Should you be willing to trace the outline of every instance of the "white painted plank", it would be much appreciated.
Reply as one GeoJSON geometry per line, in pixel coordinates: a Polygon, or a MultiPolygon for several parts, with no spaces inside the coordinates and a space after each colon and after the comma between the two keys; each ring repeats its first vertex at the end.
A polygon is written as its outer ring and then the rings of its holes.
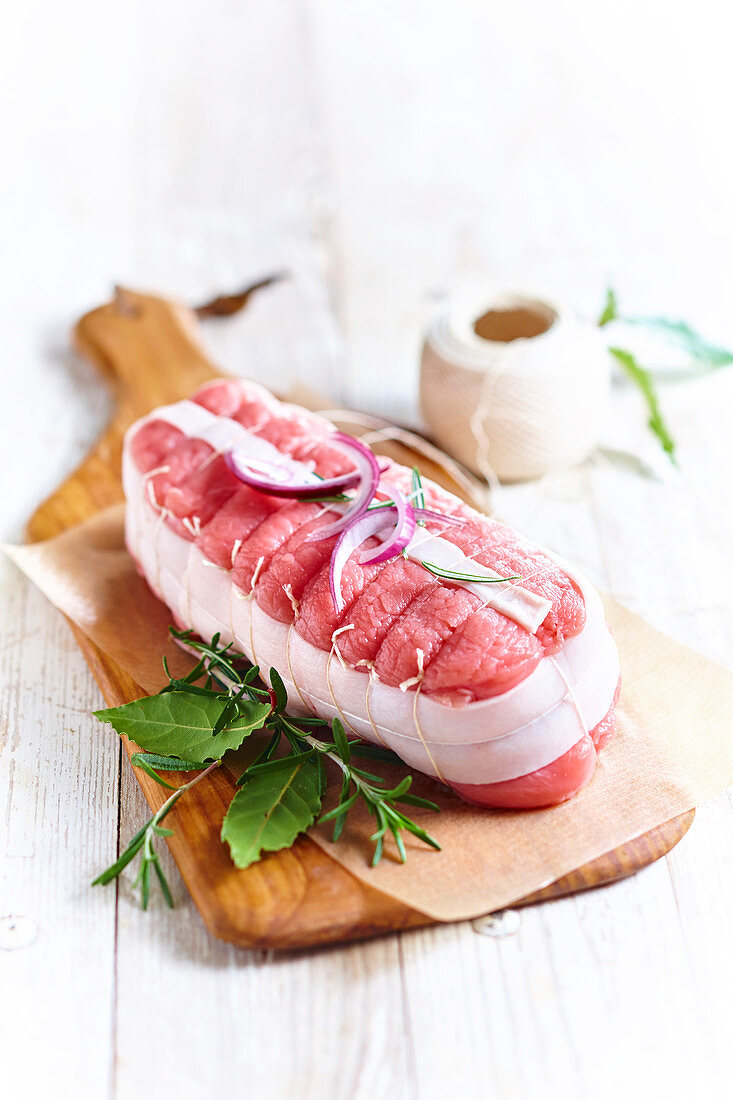
{"type": "Polygon", "coordinates": [[[114,981],[115,895],[89,889],[93,872],[101,867],[116,841],[118,752],[101,744],[97,724],[89,712],[99,701],[99,694],[65,623],[6,561],[0,563],[0,588],[5,626],[0,658],[2,731],[0,738],[0,1039],[3,1082],[9,1096],[105,1097],[111,1071],[114,981]],[[59,1069],[73,1065],[73,1074],[65,1079],[59,1069]]]}

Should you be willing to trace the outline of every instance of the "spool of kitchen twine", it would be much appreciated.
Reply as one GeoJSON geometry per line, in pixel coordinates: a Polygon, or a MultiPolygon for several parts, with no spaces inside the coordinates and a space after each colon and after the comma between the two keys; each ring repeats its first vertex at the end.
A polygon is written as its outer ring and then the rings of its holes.
{"type": "Polygon", "coordinates": [[[493,289],[461,297],[434,319],[423,346],[420,387],[422,411],[429,430],[441,447],[491,484],[532,478],[582,462],[597,445],[609,396],[610,360],[598,328],[580,320],[569,308],[532,294],[493,289]]]}

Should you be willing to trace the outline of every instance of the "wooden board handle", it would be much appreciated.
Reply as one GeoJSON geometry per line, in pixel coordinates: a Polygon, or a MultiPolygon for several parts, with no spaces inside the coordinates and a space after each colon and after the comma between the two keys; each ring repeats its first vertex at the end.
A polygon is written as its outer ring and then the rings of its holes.
{"type": "Polygon", "coordinates": [[[118,287],[112,301],[84,315],[74,328],[74,340],[79,350],[108,376],[115,388],[117,401],[127,403],[132,419],[159,405],[180,399],[211,377],[215,369],[198,338],[195,314],[185,306],[166,299],[118,287]]]}
{"type": "Polygon", "coordinates": [[[84,315],[73,329],[74,342],[79,351],[102,371],[112,387],[115,404],[112,420],[86,458],[60,490],[42,504],[28,524],[27,535],[31,542],[47,538],[83,520],[95,512],[123,499],[119,473],[124,432],[131,423],[157,406],[179,400],[216,375],[217,371],[198,338],[195,313],[184,305],[155,296],[118,288],[112,301],[84,315]]]}

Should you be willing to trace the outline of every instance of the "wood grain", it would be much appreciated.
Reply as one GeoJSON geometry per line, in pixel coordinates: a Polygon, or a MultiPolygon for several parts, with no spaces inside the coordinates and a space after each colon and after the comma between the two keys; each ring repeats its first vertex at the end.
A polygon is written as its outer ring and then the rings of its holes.
{"type": "MultiPolygon", "coordinates": [[[[237,945],[284,949],[366,938],[388,931],[431,924],[430,919],[356,880],[305,836],[288,851],[270,854],[246,871],[236,870],[219,838],[221,823],[233,792],[233,780],[223,767],[204,785],[197,786],[176,810],[175,834],[168,842],[183,878],[210,932],[237,945]]],[[[113,420],[91,453],[61,487],[40,506],[29,523],[28,534],[34,540],[54,535],[122,497],[119,475],[122,440],[126,426],[155,406],[180,399],[217,373],[199,340],[195,319],[189,310],[168,300],[128,290],[118,290],[113,301],[83,316],[75,328],[75,343],[109,378],[117,404],[113,420]]],[[[666,854],[686,832],[695,816],[693,810],[569,874],[518,904],[558,897],[617,880],[631,874],[666,854]]],[[[144,692],[75,626],[71,629],[109,705],[117,705],[140,696],[144,692]]],[[[165,800],[160,787],[146,775],[136,774],[149,805],[155,809],[165,800]]]]}

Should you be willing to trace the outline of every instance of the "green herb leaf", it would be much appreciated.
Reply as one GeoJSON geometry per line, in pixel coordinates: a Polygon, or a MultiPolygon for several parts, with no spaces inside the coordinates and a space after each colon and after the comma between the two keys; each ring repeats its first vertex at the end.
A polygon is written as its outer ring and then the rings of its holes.
{"type": "MultiPolygon", "coordinates": [[[[171,891],[168,883],[161,866],[158,857],[153,862],[153,866],[159,882],[160,887],[166,902],[170,908],[174,908],[174,903],[171,891]]],[[[172,834],[172,831],[167,830],[167,832],[172,834]]]]}
{"type": "Polygon", "coordinates": [[[712,369],[716,369],[733,363],[733,352],[709,342],[687,322],[658,316],[624,316],[619,312],[616,294],[612,288],[607,288],[604,307],[598,320],[599,328],[613,321],[618,321],[659,333],[675,346],[679,347],[695,361],[712,369]]]}
{"type": "Polygon", "coordinates": [[[223,709],[229,702],[229,696],[206,697],[176,691],[154,696],[149,696],[122,706],[95,712],[96,717],[111,723],[118,733],[126,735],[147,751],[177,757],[189,762],[202,764],[208,761],[218,760],[228,751],[238,748],[253,730],[262,726],[270,710],[268,704],[244,700],[238,703],[237,714],[229,727],[214,736],[213,731],[223,709]]]}
{"type": "Polygon", "coordinates": [[[642,394],[647,405],[649,415],[648,420],[648,427],[657,437],[662,447],[676,466],[675,445],[662,414],[655,385],[649,371],[642,367],[630,352],[614,347],[610,347],[609,352],[621,366],[628,377],[635,384],[642,394]]]}
{"type": "Polygon", "coordinates": [[[142,761],[154,768],[164,771],[192,771],[201,769],[200,763],[183,760],[172,756],[163,756],[151,753],[135,753],[129,758],[133,766],[140,766],[142,761]]]}
{"type": "Polygon", "coordinates": [[[133,860],[144,844],[145,834],[153,819],[151,818],[135,835],[119,858],[92,881],[92,885],[105,885],[116,878],[127,865],[133,860]]]}
{"type": "Polygon", "coordinates": [[[332,725],[332,730],[337,751],[341,759],[347,764],[350,762],[351,755],[350,746],[342,723],[339,718],[334,718],[332,725]]]}
{"type": "Polygon", "coordinates": [[[150,752],[132,754],[131,761],[173,792],[131,841],[117,861],[95,878],[95,884],[109,884],[139,854],[141,861],[138,879],[143,909],[149,904],[152,867],[167,904],[174,902],[154,845],[156,839],[173,835],[162,823],[181,797],[218,767],[225,752],[238,747],[254,728],[265,728],[271,735],[254,762],[237,782],[238,789],[222,826],[222,839],[229,844],[235,864],[243,868],[260,859],[263,852],[289,847],[316,819],[326,787],[325,759],[340,767],[342,781],[339,805],[321,819],[334,823],[333,840],[338,841],[350,809],[360,799],[376,819],[374,863],[382,858],[385,834],[392,835],[401,860],[407,858],[401,832],[405,830],[436,849],[439,844],[394,805],[398,801],[437,811],[434,803],[409,795],[410,776],[388,790],[382,778],[352,765],[351,754],[383,759],[393,755],[357,740],[349,741],[340,720],[333,723],[333,743],[315,738],[309,731],[316,725],[327,731],[327,724],[316,718],[290,719],[284,712],[288,696],[278,671],[270,670],[271,691],[254,684],[259,670],[227,645],[221,647],[218,634],[208,644],[189,632],[170,632],[202,657],[185,679],[172,680],[160,695],[96,713],[150,752]],[[163,779],[157,771],[199,771],[179,788],[163,779]],[[212,667],[223,682],[220,691],[212,691],[212,667]],[[206,687],[202,689],[191,681],[206,670],[206,687]],[[284,741],[291,747],[288,756],[276,756],[284,741]]]}
{"type": "Polygon", "coordinates": [[[412,466],[412,494],[414,506],[423,509],[426,507],[424,491],[421,475],[417,466],[412,466]]]}
{"type": "Polygon", "coordinates": [[[604,306],[598,320],[598,326],[602,327],[614,320],[618,319],[618,305],[616,295],[613,289],[609,287],[606,291],[606,298],[604,306]]]}
{"type": "Polygon", "coordinates": [[[293,764],[314,756],[316,751],[313,747],[302,752],[293,753],[287,756],[273,757],[265,761],[252,763],[239,779],[238,785],[242,786],[254,776],[259,774],[279,771],[292,770],[293,764]]]}
{"type": "Polygon", "coordinates": [[[148,822],[137,832],[119,859],[93,880],[92,885],[105,885],[117,878],[127,865],[140,853],[141,863],[136,882],[141,888],[141,902],[143,910],[147,908],[150,892],[150,866],[153,866],[164,897],[169,906],[173,908],[173,900],[171,892],[160,863],[160,858],[154,847],[154,838],[172,836],[174,831],[160,825],[182,796],[219,766],[219,761],[215,761],[180,788],[172,788],[173,792],[148,822]]]}
{"type": "Polygon", "coordinates": [[[666,337],[669,341],[683,350],[692,358],[699,362],[707,364],[714,368],[725,366],[733,363],[733,353],[719,346],[709,343],[700,334],[684,321],[676,321],[661,317],[640,317],[625,318],[626,323],[659,332],[666,337]]]}
{"type": "Polygon", "coordinates": [[[309,503],[336,503],[347,502],[351,499],[347,494],[341,493],[328,495],[307,497],[309,503]]]}
{"type": "Polygon", "coordinates": [[[176,787],[163,779],[145,759],[147,754],[141,753],[135,753],[130,758],[132,766],[139,768],[156,781],[160,785],[174,791],[176,787]]]}
{"type": "Polygon", "coordinates": [[[221,837],[229,845],[233,861],[238,868],[246,868],[259,859],[264,851],[275,851],[290,847],[298,836],[312,824],[321,806],[320,775],[317,762],[311,755],[290,758],[290,766],[254,774],[235,795],[223,822],[221,837]]]}
{"type": "Polygon", "coordinates": [[[286,710],[288,699],[287,692],[282,679],[280,675],[276,669],[270,668],[270,682],[276,698],[278,712],[282,712],[286,710]]]}
{"type": "Polygon", "coordinates": [[[375,745],[365,742],[352,741],[350,744],[351,755],[365,759],[369,759],[392,764],[403,765],[403,762],[398,755],[391,750],[379,745],[375,745]]]}

